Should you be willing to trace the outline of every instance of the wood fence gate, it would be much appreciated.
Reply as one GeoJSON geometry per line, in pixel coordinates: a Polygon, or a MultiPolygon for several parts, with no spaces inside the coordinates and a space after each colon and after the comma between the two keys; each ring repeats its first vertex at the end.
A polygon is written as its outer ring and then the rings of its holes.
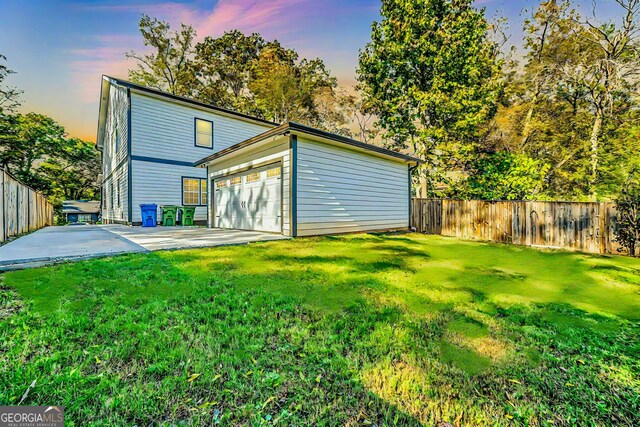
{"type": "Polygon", "coordinates": [[[523,201],[500,201],[433,199],[414,198],[412,202],[412,225],[418,232],[469,239],[506,243],[520,245],[570,249],[602,254],[618,253],[619,246],[614,240],[614,232],[616,225],[616,209],[612,203],[523,201]]]}

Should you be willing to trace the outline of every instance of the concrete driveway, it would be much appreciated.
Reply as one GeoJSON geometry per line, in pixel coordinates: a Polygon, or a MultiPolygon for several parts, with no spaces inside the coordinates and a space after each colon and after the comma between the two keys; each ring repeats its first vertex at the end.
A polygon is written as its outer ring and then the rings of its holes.
{"type": "Polygon", "coordinates": [[[127,253],[144,252],[159,250],[217,246],[221,245],[240,244],[262,241],[288,239],[281,235],[249,231],[213,229],[201,227],[160,227],[148,228],[117,225],[78,225],[76,226],[54,226],[45,228],[17,239],[0,247],[0,271],[34,267],[65,261],[69,261],[127,253]]]}

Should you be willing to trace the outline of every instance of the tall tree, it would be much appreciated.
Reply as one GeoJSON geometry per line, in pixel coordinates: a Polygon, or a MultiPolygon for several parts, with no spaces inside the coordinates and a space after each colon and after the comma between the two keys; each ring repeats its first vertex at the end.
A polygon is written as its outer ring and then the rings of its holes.
{"type": "Polygon", "coordinates": [[[247,98],[252,99],[248,87],[251,76],[251,71],[261,52],[268,43],[257,33],[246,35],[238,30],[231,30],[216,38],[208,36],[196,45],[195,65],[201,82],[200,99],[221,106],[243,110],[247,108],[247,98]]]}
{"type": "Polygon", "coordinates": [[[372,143],[378,141],[381,130],[376,124],[377,118],[366,101],[363,98],[359,92],[355,94],[341,94],[339,100],[340,104],[345,116],[346,124],[355,127],[355,131],[350,131],[348,136],[366,143],[372,143]]]}
{"type": "Polygon", "coordinates": [[[100,197],[96,180],[101,168],[99,152],[95,148],[95,144],[75,138],[68,138],[63,127],[49,117],[35,113],[0,115],[0,166],[26,184],[52,198],[55,203],[67,199],[90,198],[100,197]]]}
{"type": "Polygon", "coordinates": [[[590,186],[592,198],[597,198],[598,161],[600,154],[600,136],[604,122],[610,113],[614,112],[614,105],[622,92],[634,91],[638,86],[638,80],[640,73],[640,0],[614,0],[623,10],[621,23],[617,25],[613,22],[601,24],[587,18],[583,20],[576,20],[578,26],[576,30],[577,36],[582,38],[590,47],[591,55],[584,58],[588,61],[583,64],[583,69],[577,70],[578,75],[577,79],[586,88],[593,111],[593,121],[590,139],[590,167],[590,186]]]}
{"type": "Polygon", "coordinates": [[[136,69],[128,71],[130,78],[135,82],[175,94],[198,99],[205,102],[278,122],[292,120],[329,130],[340,130],[344,119],[335,90],[337,83],[321,59],[301,59],[295,50],[284,48],[277,40],[267,41],[257,33],[246,35],[238,30],[231,30],[216,38],[209,36],[200,42],[194,43],[196,34],[192,27],[182,24],[180,31],[172,31],[168,23],[142,15],[139,26],[145,45],[153,49],[147,53],[127,52],[126,57],[137,60],[136,69]]]}
{"type": "Polygon", "coordinates": [[[11,120],[7,120],[6,126],[11,128],[12,141],[5,141],[0,150],[0,166],[30,186],[39,187],[35,171],[37,163],[48,157],[56,156],[62,148],[64,140],[64,128],[49,117],[35,113],[29,113],[24,115],[17,114],[13,116],[11,120]]]}
{"type": "Polygon", "coordinates": [[[383,0],[381,9],[382,21],[373,23],[372,39],[360,53],[358,75],[365,97],[377,114],[386,138],[399,148],[409,148],[427,161],[427,192],[433,192],[435,183],[444,177],[448,168],[463,168],[477,148],[483,127],[495,114],[501,93],[500,71],[501,65],[496,44],[489,36],[490,25],[484,17],[484,10],[473,7],[473,0],[383,0]]]}
{"type": "Polygon", "coordinates": [[[564,2],[559,6],[556,0],[549,0],[541,3],[531,19],[525,20],[525,46],[528,60],[525,65],[525,72],[527,76],[526,85],[532,89],[524,94],[529,95],[527,110],[523,123],[519,151],[523,151],[527,144],[532,130],[532,123],[533,115],[539,99],[543,92],[547,87],[547,83],[553,75],[554,68],[550,66],[549,57],[553,56],[553,51],[559,41],[564,40],[557,35],[563,32],[561,28],[562,18],[561,20],[562,11],[568,7],[568,3],[564,2]]]}
{"type": "Polygon", "coordinates": [[[316,97],[320,95],[323,90],[333,91],[337,83],[335,77],[332,77],[321,59],[306,60],[298,60],[298,54],[293,50],[284,48],[278,43],[272,43],[261,51],[252,68],[249,86],[258,108],[267,119],[278,122],[295,121],[321,127],[327,127],[322,122],[317,106],[316,97]]]}
{"type": "MultiPolygon", "coordinates": [[[[12,112],[20,105],[19,96],[21,95],[22,91],[16,88],[3,85],[3,83],[7,76],[16,73],[7,66],[7,65],[0,63],[0,115],[4,112],[12,112]]],[[[0,62],[6,61],[6,57],[0,53],[0,62]]]]}
{"type": "Polygon", "coordinates": [[[57,156],[45,159],[35,170],[42,184],[47,185],[42,190],[56,201],[71,200],[96,199],[100,197],[99,187],[97,183],[97,177],[102,167],[99,154],[93,143],[76,138],[64,138],[62,150],[57,156]]]}
{"type": "Polygon", "coordinates": [[[591,200],[611,198],[621,187],[627,173],[623,163],[633,163],[636,156],[635,145],[626,145],[626,162],[620,162],[621,150],[630,128],[627,124],[637,120],[637,89],[639,67],[637,18],[630,13],[638,8],[638,0],[620,0],[619,25],[614,22],[598,25],[582,17],[570,7],[570,2],[543,1],[530,19],[525,20],[525,49],[524,64],[509,82],[507,102],[500,110],[496,122],[500,124],[491,137],[497,136],[495,145],[512,152],[524,154],[543,161],[550,166],[547,173],[544,192],[548,197],[591,200]]]}
{"type": "Polygon", "coordinates": [[[140,20],[139,26],[145,46],[151,47],[153,51],[146,53],[138,53],[131,51],[126,53],[127,58],[135,59],[137,63],[136,69],[129,71],[129,78],[134,82],[181,96],[192,96],[198,84],[193,63],[194,41],[196,34],[195,30],[190,26],[182,24],[179,31],[173,31],[168,23],[143,14],[140,20]]]}

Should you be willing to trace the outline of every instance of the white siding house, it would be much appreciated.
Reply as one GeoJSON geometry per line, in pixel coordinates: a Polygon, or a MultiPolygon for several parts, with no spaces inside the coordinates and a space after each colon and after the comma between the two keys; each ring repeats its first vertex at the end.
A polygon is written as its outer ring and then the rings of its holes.
{"type": "Polygon", "coordinates": [[[290,236],[305,236],[367,231],[408,229],[410,217],[410,173],[420,161],[415,158],[294,123],[287,123],[200,160],[197,165],[207,168],[207,176],[212,185],[209,209],[209,226],[214,227],[235,228],[277,232],[290,236]]]}
{"type": "Polygon", "coordinates": [[[408,229],[410,217],[410,175],[420,160],[410,156],[295,123],[276,124],[112,78],[104,76],[98,132],[98,146],[103,152],[103,221],[139,225],[141,221],[139,205],[147,203],[196,206],[196,223],[218,228],[229,228],[279,233],[294,237],[351,232],[408,229]]]}
{"type": "Polygon", "coordinates": [[[127,178],[129,169],[127,150],[127,144],[129,132],[128,120],[129,100],[126,88],[115,86],[108,86],[108,101],[104,107],[106,115],[102,130],[102,174],[103,178],[102,193],[102,216],[109,220],[125,222],[128,218],[129,213],[128,206],[129,182],[127,178]]]}
{"type": "Polygon", "coordinates": [[[122,223],[139,225],[141,221],[139,204],[154,203],[158,205],[185,205],[196,206],[195,222],[204,225],[207,221],[206,197],[208,190],[205,170],[193,166],[197,160],[272,128],[275,124],[140,86],[126,81],[104,76],[102,86],[102,94],[97,143],[102,152],[103,166],[102,182],[103,196],[102,215],[104,223],[122,223]],[[197,200],[185,200],[183,180],[203,180],[203,194],[197,200]],[[211,123],[211,146],[200,146],[196,144],[196,122],[211,123]],[[116,153],[116,126],[118,130],[118,148],[116,153]]]}
{"type": "Polygon", "coordinates": [[[409,229],[409,179],[408,166],[401,162],[319,142],[308,138],[298,137],[297,172],[297,235],[301,236],[387,229],[409,229]]]}

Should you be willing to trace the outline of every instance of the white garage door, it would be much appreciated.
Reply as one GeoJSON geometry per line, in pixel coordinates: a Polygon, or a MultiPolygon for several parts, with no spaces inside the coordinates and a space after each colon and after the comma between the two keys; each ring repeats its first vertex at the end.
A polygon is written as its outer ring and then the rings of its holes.
{"type": "Polygon", "coordinates": [[[214,199],[215,227],[274,232],[282,232],[282,211],[281,165],[279,163],[253,169],[237,174],[214,180],[214,199]]]}

